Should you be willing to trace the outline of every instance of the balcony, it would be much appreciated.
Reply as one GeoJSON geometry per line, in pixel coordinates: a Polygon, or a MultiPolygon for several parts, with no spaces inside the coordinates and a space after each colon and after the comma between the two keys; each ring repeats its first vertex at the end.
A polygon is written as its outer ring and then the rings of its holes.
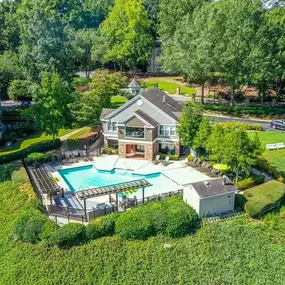
{"type": "Polygon", "coordinates": [[[124,136],[131,138],[144,138],[145,136],[144,128],[132,127],[126,127],[126,135],[124,136]]]}

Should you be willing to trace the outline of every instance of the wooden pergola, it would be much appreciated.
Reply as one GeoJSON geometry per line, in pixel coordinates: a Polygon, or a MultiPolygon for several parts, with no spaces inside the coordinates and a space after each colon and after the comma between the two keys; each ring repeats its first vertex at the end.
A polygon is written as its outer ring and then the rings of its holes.
{"type": "Polygon", "coordinates": [[[50,173],[45,169],[41,167],[35,168],[29,167],[29,169],[30,175],[34,183],[41,192],[49,195],[52,205],[52,196],[56,196],[58,193],[63,191],[63,189],[59,187],[59,186],[54,180],[54,179],[50,173]]]}
{"type": "Polygon", "coordinates": [[[130,190],[137,189],[142,189],[142,199],[144,204],[145,195],[144,191],[146,187],[149,187],[153,185],[150,183],[145,179],[138,179],[140,180],[135,180],[111,185],[93,188],[88,189],[76,192],[77,196],[84,201],[84,206],[85,216],[87,216],[86,209],[86,200],[92,198],[94,198],[106,195],[116,194],[116,203],[118,206],[118,193],[130,190]]]}

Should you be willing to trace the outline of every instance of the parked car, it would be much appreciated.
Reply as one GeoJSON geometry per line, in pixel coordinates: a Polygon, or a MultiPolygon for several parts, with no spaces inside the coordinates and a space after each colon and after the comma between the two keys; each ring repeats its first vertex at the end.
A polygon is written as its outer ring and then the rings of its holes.
{"type": "Polygon", "coordinates": [[[276,129],[285,130],[285,121],[279,120],[273,120],[271,123],[271,128],[276,129]]]}
{"type": "Polygon", "coordinates": [[[27,108],[31,106],[31,102],[29,101],[22,101],[21,104],[21,108],[23,109],[27,108]]]}

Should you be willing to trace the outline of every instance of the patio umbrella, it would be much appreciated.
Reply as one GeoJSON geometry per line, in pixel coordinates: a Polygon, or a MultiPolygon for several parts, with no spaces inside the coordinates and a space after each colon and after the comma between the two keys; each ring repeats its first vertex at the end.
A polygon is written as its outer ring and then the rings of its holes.
{"type": "Polygon", "coordinates": [[[230,169],[230,168],[231,167],[226,164],[217,164],[213,165],[213,168],[217,170],[224,171],[226,171],[230,169]]]}

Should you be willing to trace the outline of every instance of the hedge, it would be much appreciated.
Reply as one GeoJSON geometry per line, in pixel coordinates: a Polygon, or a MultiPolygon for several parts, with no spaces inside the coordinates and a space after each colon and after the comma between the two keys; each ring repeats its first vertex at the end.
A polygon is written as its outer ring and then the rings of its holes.
{"type": "Polygon", "coordinates": [[[239,181],[236,183],[235,184],[238,190],[242,191],[253,187],[261,184],[264,183],[265,179],[265,176],[263,175],[254,175],[252,176],[247,178],[239,181]]]}
{"type": "Polygon", "coordinates": [[[266,208],[270,206],[270,205],[274,205],[282,201],[285,194],[285,185],[275,180],[273,180],[260,185],[244,191],[244,195],[247,200],[245,205],[245,209],[247,213],[250,217],[256,218],[260,216],[266,208]]]}
{"type": "Polygon", "coordinates": [[[204,107],[205,110],[223,112],[232,115],[253,115],[261,117],[266,116],[276,116],[285,114],[285,110],[284,108],[272,107],[268,107],[248,106],[235,106],[223,105],[209,104],[205,104],[204,107]]]}
{"type": "Polygon", "coordinates": [[[1,155],[1,152],[0,155],[0,164],[2,164],[10,162],[16,160],[25,158],[28,154],[35,152],[39,152],[52,150],[57,148],[61,146],[61,142],[60,139],[56,139],[55,141],[43,141],[32,145],[27,148],[18,150],[10,153],[1,155]]]}
{"type": "Polygon", "coordinates": [[[130,240],[139,239],[146,239],[151,236],[158,234],[160,234],[171,237],[182,237],[192,232],[199,224],[199,219],[197,214],[192,207],[183,202],[182,197],[179,196],[166,199],[162,201],[157,201],[146,204],[121,214],[115,223],[116,234],[130,240]]]}
{"type": "Polygon", "coordinates": [[[83,224],[75,223],[70,223],[64,225],[57,230],[52,233],[48,241],[51,245],[56,245],[61,248],[68,248],[77,245],[83,244],[86,240],[85,227],[83,224]]]}
{"type": "Polygon", "coordinates": [[[243,122],[224,122],[220,124],[225,127],[229,127],[242,128],[246,130],[252,130],[259,131],[263,131],[263,128],[261,124],[251,124],[243,122]]]}
{"type": "Polygon", "coordinates": [[[94,220],[86,226],[86,236],[88,240],[91,240],[99,238],[105,236],[112,236],[115,232],[115,222],[118,218],[119,217],[119,213],[112,213],[98,218],[94,220]]]}

